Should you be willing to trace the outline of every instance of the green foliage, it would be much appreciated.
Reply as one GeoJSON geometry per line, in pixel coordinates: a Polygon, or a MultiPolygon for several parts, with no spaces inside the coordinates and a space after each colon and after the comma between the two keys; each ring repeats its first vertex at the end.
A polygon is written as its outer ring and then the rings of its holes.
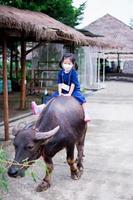
{"type": "MultiPolygon", "coordinates": [[[[33,181],[36,182],[38,181],[36,180],[41,180],[41,179],[35,169],[35,167],[33,164],[31,167],[26,170],[25,175],[27,176],[31,176],[33,181]]],[[[36,165],[41,167],[41,171],[45,171],[44,172],[45,175],[47,173],[48,175],[48,170],[46,165],[40,160],[37,160],[33,162],[37,164],[36,165]]],[[[25,165],[25,161],[23,164],[26,166],[27,166],[29,165],[25,165]]]]}
{"type": "Polygon", "coordinates": [[[16,7],[22,9],[29,9],[29,10],[42,12],[62,22],[63,23],[73,27],[79,24],[82,19],[85,7],[85,3],[81,4],[78,9],[72,5],[73,1],[71,0],[34,0],[0,0],[0,4],[4,5],[8,5],[16,7]]]}
{"type": "MultiPolygon", "coordinates": [[[[8,167],[12,165],[12,161],[8,160],[7,155],[5,151],[6,150],[2,150],[4,149],[0,147],[0,194],[1,194],[1,196],[4,191],[8,192],[9,187],[8,184],[7,175],[7,171],[8,167]]],[[[29,159],[25,159],[22,164],[20,164],[16,162],[15,161],[16,168],[17,166],[19,167],[23,167],[21,168],[26,167],[31,167],[27,170],[26,171],[25,175],[27,176],[31,176],[34,182],[37,182],[38,179],[40,179],[34,167],[34,165],[31,166],[28,160],[29,159]]],[[[42,161],[38,160],[36,161],[31,161],[34,163],[38,164],[42,168],[44,169],[44,173],[48,172],[48,170],[45,164],[42,164],[42,161]]],[[[2,197],[0,196],[0,200],[2,200],[2,197]]]]}
{"type": "Polygon", "coordinates": [[[6,164],[7,156],[5,152],[1,147],[0,150],[0,190],[3,191],[8,191],[8,185],[7,176],[6,173],[7,175],[7,171],[6,164]]]}
{"type": "MultiPolygon", "coordinates": [[[[8,184],[7,175],[7,171],[8,167],[12,165],[12,161],[8,160],[7,155],[5,151],[1,146],[0,149],[0,194],[1,194],[1,196],[4,191],[8,192],[9,187],[8,184]]],[[[38,178],[39,180],[40,178],[36,172],[35,167],[34,169],[34,165],[31,165],[28,160],[27,158],[22,162],[24,163],[20,164],[16,162],[14,164],[19,167],[25,168],[30,167],[28,170],[27,169],[25,175],[27,176],[31,176],[34,182],[37,182],[38,178]]],[[[35,161],[33,160],[32,163],[35,163],[36,162],[37,165],[41,167],[44,171],[44,173],[48,173],[48,169],[47,169],[46,165],[39,160],[35,161]]],[[[0,200],[2,200],[2,197],[0,196],[0,200]]]]}

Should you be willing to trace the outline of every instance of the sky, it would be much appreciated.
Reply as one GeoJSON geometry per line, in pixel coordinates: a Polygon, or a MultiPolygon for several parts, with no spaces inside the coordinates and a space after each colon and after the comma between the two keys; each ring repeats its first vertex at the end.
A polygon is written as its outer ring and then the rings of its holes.
{"type": "MultiPolygon", "coordinates": [[[[130,23],[130,19],[133,18],[133,0],[86,0],[86,2],[86,6],[85,11],[83,17],[83,19],[81,23],[78,27],[78,28],[82,28],[87,25],[101,17],[108,13],[117,18],[125,23],[129,25],[130,23]]],[[[73,5],[77,7],[82,3],[85,1],[85,0],[73,0],[73,5]]]]}

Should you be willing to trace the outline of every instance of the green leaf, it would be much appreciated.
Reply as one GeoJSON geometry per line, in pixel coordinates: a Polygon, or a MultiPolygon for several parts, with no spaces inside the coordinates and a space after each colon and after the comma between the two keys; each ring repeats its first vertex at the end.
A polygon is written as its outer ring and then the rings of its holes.
{"type": "Polygon", "coordinates": [[[36,171],[31,171],[31,175],[33,179],[34,182],[37,182],[37,176],[35,172],[36,171]]]}

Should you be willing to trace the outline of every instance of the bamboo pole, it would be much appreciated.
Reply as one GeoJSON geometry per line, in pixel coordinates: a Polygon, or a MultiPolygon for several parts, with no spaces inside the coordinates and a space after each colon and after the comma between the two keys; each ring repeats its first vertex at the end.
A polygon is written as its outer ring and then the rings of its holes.
{"type": "Polygon", "coordinates": [[[23,41],[21,43],[21,88],[20,103],[20,108],[21,110],[25,109],[26,103],[26,43],[27,42],[23,41]]]}
{"type": "Polygon", "coordinates": [[[7,76],[7,48],[6,39],[4,39],[3,44],[3,54],[2,52],[3,58],[3,87],[4,85],[3,90],[4,106],[4,123],[5,137],[5,141],[9,140],[9,117],[8,108],[9,110],[8,105],[8,91],[7,76]]]}

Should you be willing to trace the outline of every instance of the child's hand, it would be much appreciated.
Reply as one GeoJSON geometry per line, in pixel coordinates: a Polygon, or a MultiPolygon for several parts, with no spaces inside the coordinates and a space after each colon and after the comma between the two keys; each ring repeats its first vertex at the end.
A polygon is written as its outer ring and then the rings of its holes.
{"type": "Polygon", "coordinates": [[[67,93],[69,94],[63,94],[63,96],[71,96],[71,94],[67,93]]]}

